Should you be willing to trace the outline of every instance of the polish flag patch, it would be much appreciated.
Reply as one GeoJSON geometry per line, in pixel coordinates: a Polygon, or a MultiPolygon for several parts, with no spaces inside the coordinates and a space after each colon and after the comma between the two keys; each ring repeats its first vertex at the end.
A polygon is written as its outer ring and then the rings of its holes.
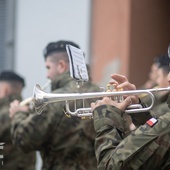
{"type": "Polygon", "coordinates": [[[157,119],[153,118],[149,119],[146,123],[147,124],[151,127],[155,125],[158,121],[157,119]]]}

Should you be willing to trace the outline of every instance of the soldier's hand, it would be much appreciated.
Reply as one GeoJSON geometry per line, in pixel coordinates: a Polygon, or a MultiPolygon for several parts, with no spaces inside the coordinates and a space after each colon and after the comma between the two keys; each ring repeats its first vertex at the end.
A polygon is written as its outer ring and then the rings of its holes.
{"type": "Polygon", "coordinates": [[[118,102],[112,100],[112,99],[108,97],[104,97],[102,100],[98,100],[95,102],[91,103],[91,107],[92,111],[97,107],[101,106],[102,105],[110,105],[114,106],[123,111],[130,105],[132,104],[132,97],[130,96],[128,96],[125,100],[120,103],[116,103],[118,102]]]}
{"type": "MultiPolygon", "coordinates": [[[[136,86],[128,81],[128,80],[124,75],[116,74],[112,74],[111,77],[112,78],[109,83],[112,84],[116,84],[116,87],[119,89],[123,89],[124,91],[131,90],[136,90],[136,86]]],[[[133,104],[138,104],[139,102],[139,97],[136,95],[135,95],[131,96],[132,105],[133,104]]],[[[127,95],[122,96],[125,98],[123,99],[127,98],[127,95]]]]}
{"type": "Polygon", "coordinates": [[[28,106],[20,106],[20,101],[16,100],[14,100],[14,101],[10,103],[9,113],[9,117],[12,118],[14,118],[12,117],[16,114],[15,113],[20,111],[23,112],[21,111],[25,112],[28,112],[29,109],[28,106]]]}
{"type": "Polygon", "coordinates": [[[128,80],[124,75],[116,74],[112,74],[111,77],[112,78],[109,83],[112,84],[116,84],[117,86],[115,87],[125,90],[136,90],[136,86],[128,81],[128,80]]]}

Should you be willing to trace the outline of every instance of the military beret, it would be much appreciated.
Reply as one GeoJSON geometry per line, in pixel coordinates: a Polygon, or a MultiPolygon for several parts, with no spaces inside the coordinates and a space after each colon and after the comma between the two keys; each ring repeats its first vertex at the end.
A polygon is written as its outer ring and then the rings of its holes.
{"type": "Polygon", "coordinates": [[[47,56],[54,52],[66,52],[66,45],[69,44],[75,47],[80,48],[79,45],[78,45],[75,43],[71,41],[67,41],[62,40],[55,42],[50,42],[45,48],[43,52],[43,54],[45,58],[45,60],[47,56]]]}
{"type": "Polygon", "coordinates": [[[14,72],[12,71],[2,71],[0,74],[0,81],[17,81],[23,85],[23,88],[25,86],[25,82],[23,78],[14,72]]]}

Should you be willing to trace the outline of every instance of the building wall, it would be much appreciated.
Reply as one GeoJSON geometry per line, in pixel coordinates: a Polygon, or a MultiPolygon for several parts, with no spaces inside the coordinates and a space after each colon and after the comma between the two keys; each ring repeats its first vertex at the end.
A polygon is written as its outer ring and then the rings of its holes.
{"type": "Polygon", "coordinates": [[[110,74],[114,72],[125,73],[123,74],[128,75],[129,65],[129,48],[130,34],[129,36],[130,28],[130,0],[110,0],[102,1],[94,0],[92,7],[92,41],[91,52],[92,60],[91,62],[92,66],[93,80],[98,83],[102,85],[106,85],[110,78],[110,74]]]}
{"type": "Polygon", "coordinates": [[[137,85],[137,88],[144,83],[148,77],[149,70],[154,57],[167,52],[167,48],[170,41],[170,21],[169,23],[170,15],[170,1],[168,0],[163,1],[161,0],[154,1],[156,0],[147,1],[149,0],[125,0],[110,0],[102,1],[94,0],[92,8],[92,32],[91,36],[92,44],[91,48],[93,80],[99,84],[106,85],[109,79],[110,73],[119,73],[124,75],[128,77],[130,81],[137,85]]]}
{"type": "Polygon", "coordinates": [[[130,63],[129,70],[130,80],[134,82],[135,84],[139,86],[147,79],[150,68],[151,65],[155,56],[158,56],[166,53],[167,51],[168,45],[170,42],[170,1],[168,0],[163,1],[159,0],[155,1],[156,0],[149,0],[151,1],[144,0],[138,1],[132,0],[131,7],[131,28],[130,37],[131,35],[130,42],[130,63]]]}
{"type": "Polygon", "coordinates": [[[15,50],[15,70],[20,73],[25,77],[26,81],[26,87],[24,91],[24,98],[32,96],[33,88],[35,84],[40,84],[41,86],[45,84],[47,80],[46,77],[46,71],[44,63],[43,52],[44,47],[46,46],[48,42],[55,41],[62,39],[76,41],[74,42],[78,43],[86,55],[86,60],[88,63],[89,45],[89,33],[90,29],[89,25],[90,11],[90,0],[73,0],[69,1],[65,0],[49,0],[51,1],[43,0],[18,0],[17,3],[16,23],[15,50]]]}

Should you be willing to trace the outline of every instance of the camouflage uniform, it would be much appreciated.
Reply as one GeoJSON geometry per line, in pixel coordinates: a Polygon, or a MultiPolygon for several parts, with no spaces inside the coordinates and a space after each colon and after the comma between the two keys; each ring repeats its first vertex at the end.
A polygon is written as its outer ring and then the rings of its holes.
{"type": "MultiPolygon", "coordinates": [[[[169,108],[167,104],[167,99],[169,95],[168,93],[164,93],[164,94],[157,92],[153,92],[153,93],[155,97],[155,101],[153,106],[151,110],[151,112],[152,116],[157,118],[158,117],[167,112],[168,110],[169,112],[169,108]]],[[[145,95],[147,96],[141,98],[144,103],[148,106],[152,105],[151,104],[151,99],[149,95],[145,95]]]]}
{"type": "MultiPolygon", "coordinates": [[[[13,120],[13,125],[12,129],[13,139],[14,143],[21,149],[25,151],[34,150],[40,150],[42,156],[43,164],[42,170],[90,170],[97,169],[97,166],[94,149],[94,143],[95,133],[92,120],[88,119],[86,120],[82,120],[77,117],[73,117],[69,118],[64,114],[63,108],[65,111],[65,102],[56,102],[47,105],[44,109],[41,115],[35,114],[28,117],[27,113],[16,113],[13,120]]],[[[53,93],[70,93],[77,92],[76,81],[70,77],[68,72],[57,77],[55,81],[52,83],[52,87],[53,93]]],[[[93,85],[89,82],[84,84],[81,92],[88,92],[99,91],[99,86],[93,85]]],[[[77,108],[82,107],[82,101],[77,103],[77,108]]],[[[74,111],[73,110],[73,105],[70,101],[70,110],[74,111]]],[[[88,99],[88,107],[92,101],[88,99]]]]}
{"type": "Polygon", "coordinates": [[[21,100],[21,97],[17,95],[11,95],[0,100],[0,142],[4,143],[3,148],[0,152],[0,155],[3,155],[3,159],[1,159],[0,165],[0,169],[7,170],[34,170],[35,168],[35,152],[33,153],[26,154],[18,150],[12,143],[10,132],[11,121],[9,117],[9,109],[10,101],[11,103],[14,99],[18,99],[21,100]],[[3,166],[2,164],[3,161],[3,166]]]}
{"type": "Polygon", "coordinates": [[[112,106],[107,105],[103,105],[95,109],[93,113],[94,117],[94,124],[95,130],[97,134],[95,141],[95,149],[98,167],[99,170],[107,170],[105,169],[114,170],[139,170],[137,169],[144,170],[169,170],[170,168],[170,113],[167,113],[159,117],[157,122],[151,126],[146,123],[142,125],[136,130],[126,137],[125,136],[124,131],[126,123],[122,116],[124,113],[120,110],[112,106]]]}
{"type": "Polygon", "coordinates": [[[167,93],[163,95],[156,94],[158,95],[155,97],[157,100],[157,105],[153,105],[155,106],[151,109],[151,112],[152,116],[157,118],[158,117],[168,112],[169,110],[169,108],[167,104],[167,101],[169,94],[167,93]]]}

